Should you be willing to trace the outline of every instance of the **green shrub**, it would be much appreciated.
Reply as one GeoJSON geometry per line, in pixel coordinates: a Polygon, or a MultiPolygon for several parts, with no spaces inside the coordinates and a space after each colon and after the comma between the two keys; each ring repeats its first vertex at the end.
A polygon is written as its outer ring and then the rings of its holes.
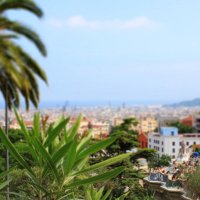
{"type": "Polygon", "coordinates": [[[118,167],[114,169],[107,169],[106,171],[102,170],[108,166],[116,163],[129,157],[131,155],[126,153],[113,157],[101,162],[91,165],[88,162],[90,156],[100,150],[105,148],[116,140],[117,137],[108,138],[108,139],[94,143],[91,143],[92,134],[88,133],[83,137],[79,137],[78,132],[79,126],[81,121],[81,117],[79,117],[73,126],[67,130],[66,127],[69,121],[69,118],[62,118],[54,124],[47,126],[40,127],[40,116],[37,112],[34,117],[34,125],[32,131],[28,131],[24,123],[23,119],[19,117],[18,113],[15,111],[16,116],[25,140],[25,147],[21,144],[16,148],[6,135],[2,129],[0,129],[0,138],[2,142],[9,151],[12,156],[20,166],[21,171],[18,169],[15,173],[15,180],[11,185],[11,189],[13,183],[13,190],[20,194],[24,194],[25,197],[36,200],[52,200],[80,198],[80,193],[77,191],[81,191],[83,187],[94,184],[99,182],[103,182],[115,177],[123,171],[124,167],[118,167]],[[29,161],[23,156],[24,150],[26,147],[29,154],[30,154],[34,164],[34,167],[30,165],[29,161]]]}
{"type": "Polygon", "coordinates": [[[191,198],[195,200],[198,199],[200,199],[200,170],[198,167],[195,172],[189,176],[186,187],[187,195],[191,198]]]}

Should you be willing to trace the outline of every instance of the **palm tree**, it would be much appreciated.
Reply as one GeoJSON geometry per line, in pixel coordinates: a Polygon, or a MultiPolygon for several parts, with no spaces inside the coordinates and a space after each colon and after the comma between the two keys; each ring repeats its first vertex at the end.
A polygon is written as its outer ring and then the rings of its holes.
{"type": "MultiPolygon", "coordinates": [[[[10,77],[17,89],[17,91],[21,93],[25,99],[26,103],[27,109],[29,108],[29,100],[37,107],[39,100],[39,92],[36,77],[37,76],[43,80],[43,81],[47,82],[46,75],[37,62],[18,45],[13,41],[20,36],[24,36],[34,43],[42,55],[46,56],[46,50],[43,44],[38,35],[27,27],[18,22],[9,20],[9,19],[3,16],[5,12],[10,9],[19,9],[19,8],[27,10],[31,12],[40,18],[42,15],[42,11],[35,5],[33,1],[27,0],[5,0],[0,3],[0,14],[1,12],[0,21],[0,51],[1,49],[0,58],[0,62],[1,72],[3,69],[6,73],[6,75],[10,77]]],[[[11,104],[9,104],[10,109],[11,104]]]]}
{"type": "MultiPolygon", "coordinates": [[[[8,135],[8,108],[10,109],[12,105],[12,101],[15,100],[18,106],[20,102],[19,93],[24,97],[27,109],[29,109],[29,102],[32,102],[35,107],[39,106],[38,105],[39,99],[39,88],[37,82],[37,77],[38,77],[47,83],[47,78],[44,72],[34,58],[33,58],[25,51],[21,47],[15,43],[15,40],[23,36],[33,43],[37,48],[42,55],[46,57],[46,50],[44,45],[37,34],[33,31],[19,22],[11,20],[4,15],[7,10],[14,9],[21,9],[26,10],[32,13],[38,17],[42,17],[43,14],[41,9],[31,0],[2,0],[0,3],[0,82],[0,89],[2,93],[5,100],[5,128],[8,135]]],[[[9,155],[7,150],[6,168],[9,169],[9,155]]],[[[7,191],[7,199],[9,199],[9,185],[7,191]]]]}
{"type": "MultiPolygon", "coordinates": [[[[25,99],[26,103],[27,109],[29,108],[29,100],[33,103],[35,107],[37,107],[39,100],[39,90],[36,77],[37,76],[39,77],[46,82],[47,80],[45,73],[43,71],[34,59],[29,56],[23,49],[11,41],[4,39],[4,40],[0,42],[0,60],[1,72],[0,76],[3,76],[3,79],[9,80],[9,85],[12,85],[16,90],[15,94],[17,95],[17,92],[20,92],[25,99]]],[[[8,95],[13,98],[8,100],[8,107],[11,108],[11,102],[14,97],[15,98],[17,102],[18,105],[20,103],[19,98],[12,95],[8,95]]],[[[5,95],[3,91],[3,93],[5,99],[5,95]]]]}

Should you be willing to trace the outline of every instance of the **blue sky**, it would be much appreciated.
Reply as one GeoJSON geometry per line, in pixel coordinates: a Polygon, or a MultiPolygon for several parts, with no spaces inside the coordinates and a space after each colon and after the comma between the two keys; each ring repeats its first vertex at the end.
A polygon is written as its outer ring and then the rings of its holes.
{"type": "Polygon", "coordinates": [[[48,50],[48,57],[44,59],[37,52],[29,43],[23,40],[22,44],[41,64],[48,76],[49,80],[49,85],[48,87],[41,83],[41,101],[63,101],[67,100],[72,101],[100,100],[111,101],[115,100],[126,101],[138,101],[161,102],[178,101],[200,97],[199,87],[200,83],[200,1],[196,0],[191,1],[185,0],[142,0],[138,1],[134,0],[103,0],[99,1],[89,0],[37,0],[38,5],[44,10],[45,16],[41,21],[25,12],[12,12],[11,16],[24,22],[34,29],[40,34],[46,45],[48,50]]]}

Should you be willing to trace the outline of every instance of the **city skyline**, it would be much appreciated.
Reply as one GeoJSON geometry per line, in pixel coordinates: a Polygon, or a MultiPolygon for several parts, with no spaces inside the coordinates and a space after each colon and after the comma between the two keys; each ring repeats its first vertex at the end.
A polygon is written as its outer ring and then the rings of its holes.
{"type": "MultiPolygon", "coordinates": [[[[123,102],[134,101],[141,101],[163,103],[192,99],[200,96],[197,87],[200,83],[199,74],[200,70],[199,65],[200,40],[199,36],[200,32],[199,12],[200,2],[196,1],[192,3],[187,1],[144,1],[136,2],[129,0],[125,2],[119,1],[106,1],[96,2],[89,0],[84,1],[79,0],[75,1],[69,1],[59,0],[57,4],[51,0],[47,1],[41,1],[37,0],[38,5],[44,10],[45,16],[40,22],[34,17],[27,15],[31,25],[39,34],[46,44],[48,51],[48,56],[45,60],[39,56],[33,47],[26,40],[20,41],[26,49],[31,52],[41,64],[48,76],[49,80],[49,88],[41,82],[41,101],[45,102],[86,101],[119,101],[123,102]]],[[[24,13],[15,12],[10,14],[21,21],[23,21],[24,13]]]]}

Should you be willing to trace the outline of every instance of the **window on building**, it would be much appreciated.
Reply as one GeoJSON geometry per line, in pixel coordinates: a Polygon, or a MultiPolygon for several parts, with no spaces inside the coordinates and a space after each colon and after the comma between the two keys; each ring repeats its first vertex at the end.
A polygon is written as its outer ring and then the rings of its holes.
{"type": "Polygon", "coordinates": [[[182,142],[179,142],[180,147],[182,144],[182,142]]]}
{"type": "Polygon", "coordinates": [[[151,148],[151,145],[149,145],[149,148],[151,148]]]}
{"type": "Polygon", "coordinates": [[[162,147],[162,152],[164,152],[164,149],[162,147]]]}
{"type": "Polygon", "coordinates": [[[164,145],[164,142],[162,140],[162,145],[164,145]]]}
{"type": "Polygon", "coordinates": [[[149,142],[151,142],[151,138],[149,138],[149,142]]]}
{"type": "Polygon", "coordinates": [[[175,148],[174,149],[173,147],[172,152],[175,153],[175,148]]]}
{"type": "Polygon", "coordinates": [[[174,136],[174,131],[171,131],[171,135],[174,136]]]}
{"type": "Polygon", "coordinates": [[[172,159],[175,159],[175,156],[173,154],[172,159]]]}
{"type": "Polygon", "coordinates": [[[189,142],[186,142],[186,145],[189,146],[189,142]]]}
{"type": "Polygon", "coordinates": [[[172,145],[175,146],[175,142],[172,142],[172,145]]]}

